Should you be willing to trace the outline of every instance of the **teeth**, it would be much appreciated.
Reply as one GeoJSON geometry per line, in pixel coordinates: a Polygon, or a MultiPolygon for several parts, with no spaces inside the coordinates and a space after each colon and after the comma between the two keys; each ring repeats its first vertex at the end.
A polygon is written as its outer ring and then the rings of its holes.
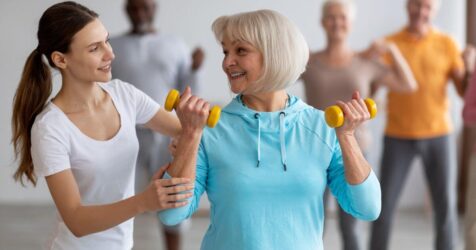
{"type": "Polygon", "coordinates": [[[110,69],[110,65],[105,66],[98,69],[102,70],[106,70],[110,69]]]}
{"type": "Polygon", "coordinates": [[[245,73],[243,72],[239,72],[237,73],[233,73],[229,74],[232,75],[230,76],[234,78],[239,77],[245,75],[245,73]]]}

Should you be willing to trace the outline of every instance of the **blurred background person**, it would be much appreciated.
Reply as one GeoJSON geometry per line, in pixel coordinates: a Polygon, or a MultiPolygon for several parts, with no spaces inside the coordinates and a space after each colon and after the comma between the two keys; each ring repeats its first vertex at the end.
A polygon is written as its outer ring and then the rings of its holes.
{"type": "MultiPolygon", "coordinates": [[[[111,44],[117,58],[112,64],[112,72],[113,78],[118,78],[130,83],[144,92],[157,102],[163,104],[169,90],[174,88],[182,92],[187,85],[191,86],[193,92],[197,93],[198,73],[204,59],[204,53],[199,47],[191,54],[184,41],[178,38],[158,31],[154,26],[154,22],[158,7],[156,0],[126,0],[125,9],[131,25],[131,29],[128,33],[111,39],[111,44]]],[[[139,125],[137,132],[140,147],[136,175],[136,191],[141,191],[159,167],[172,160],[167,149],[169,138],[139,125]]],[[[162,227],[167,249],[172,250],[180,250],[181,230],[185,230],[188,220],[182,224],[174,227],[166,226],[162,227]]]]}
{"type": "MultiPolygon", "coordinates": [[[[375,41],[365,53],[380,54],[389,52],[394,62],[394,67],[388,67],[376,60],[366,58],[350,48],[348,41],[349,34],[351,30],[352,22],[355,17],[355,6],[351,0],[328,0],[323,3],[321,24],[324,29],[326,37],[326,47],[322,50],[311,53],[309,62],[306,70],[301,77],[304,83],[307,103],[316,108],[322,110],[329,106],[333,105],[339,100],[345,100],[351,97],[354,91],[359,91],[363,97],[369,96],[372,85],[383,85],[395,91],[406,92],[415,91],[417,87],[416,82],[405,60],[395,45],[381,41],[375,41]]],[[[339,224],[344,250],[356,250],[361,249],[359,238],[356,228],[356,219],[345,212],[338,205],[339,224]]],[[[371,138],[366,124],[362,124],[356,131],[356,138],[365,155],[368,150],[371,138]]]]}
{"type": "MultiPolygon", "coordinates": [[[[371,239],[371,250],[384,250],[388,248],[390,232],[396,205],[412,162],[416,156],[421,156],[427,181],[430,191],[434,213],[436,237],[435,249],[455,249],[456,245],[457,216],[456,209],[456,179],[455,164],[451,164],[450,153],[454,149],[450,147],[451,124],[449,119],[448,106],[447,81],[452,80],[460,96],[464,93],[468,76],[473,69],[465,69],[464,65],[473,65],[475,58],[468,53],[462,55],[453,39],[447,35],[433,27],[432,20],[438,8],[439,0],[407,0],[406,7],[408,18],[408,24],[398,32],[387,37],[387,41],[395,43],[407,61],[418,83],[418,90],[413,93],[398,93],[392,90],[388,91],[387,114],[387,122],[385,132],[383,155],[381,160],[380,179],[382,187],[382,213],[377,221],[373,223],[371,239]]],[[[467,52],[474,49],[467,47],[467,52]]]]}

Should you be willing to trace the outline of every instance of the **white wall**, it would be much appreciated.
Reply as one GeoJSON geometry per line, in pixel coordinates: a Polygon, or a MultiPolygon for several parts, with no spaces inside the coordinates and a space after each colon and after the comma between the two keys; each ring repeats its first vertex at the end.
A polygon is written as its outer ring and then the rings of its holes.
{"type": "MultiPolygon", "coordinates": [[[[234,1],[212,0],[201,1],[187,0],[161,0],[157,24],[161,32],[172,33],[183,37],[190,46],[202,46],[207,53],[204,67],[202,95],[213,103],[222,105],[229,101],[231,95],[224,75],[221,71],[221,50],[215,41],[210,28],[212,21],[220,15],[263,8],[275,9],[294,20],[301,29],[313,50],[323,47],[324,42],[323,33],[319,25],[320,12],[319,8],[322,1],[302,0],[244,0],[234,1]]],[[[23,188],[11,178],[15,168],[12,149],[10,144],[11,132],[10,123],[12,98],[20,77],[23,64],[27,56],[37,44],[36,35],[37,23],[42,12],[49,6],[58,1],[46,0],[39,1],[31,0],[20,0],[16,1],[0,0],[0,54],[3,58],[0,62],[0,71],[2,86],[0,94],[0,203],[52,203],[43,179],[36,188],[23,188]]],[[[404,10],[405,0],[384,1],[380,0],[363,0],[358,2],[358,14],[350,40],[353,47],[361,50],[374,39],[399,29],[407,21],[404,10]]],[[[81,0],[80,2],[101,14],[101,19],[113,36],[127,30],[128,24],[122,8],[122,1],[112,0],[95,1],[91,0],[81,0]]],[[[464,15],[465,5],[463,0],[443,0],[442,8],[435,21],[437,26],[456,37],[461,45],[464,38],[464,15]]],[[[405,207],[422,207],[426,204],[424,182],[420,165],[416,164],[407,183],[402,199],[401,205],[405,207]]],[[[380,137],[384,121],[382,113],[371,125],[376,132],[376,138],[370,160],[377,169],[381,145],[380,137]]],[[[452,115],[457,129],[461,126],[460,115],[461,101],[455,100],[452,109],[452,115]]],[[[302,96],[302,86],[298,84],[290,89],[291,93],[302,96]]],[[[451,91],[452,98],[456,99],[454,91],[451,91]]]]}

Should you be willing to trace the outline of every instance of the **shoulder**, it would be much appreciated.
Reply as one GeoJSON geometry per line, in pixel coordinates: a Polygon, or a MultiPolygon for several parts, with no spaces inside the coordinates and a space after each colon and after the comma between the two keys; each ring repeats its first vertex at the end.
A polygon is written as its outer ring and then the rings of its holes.
{"type": "Polygon", "coordinates": [[[136,90],[134,86],[130,84],[119,79],[114,79],[106,83],[99,83],[102,85],[99,85],[109,93],[117,97],[118,96],[129,96],[135,92],[136,90]]]}
{"type": "Polygon", "coordinates": [[[68,119],[64,113],[57,107],[53,103],[48,103],[42,112],[36,117],[31,129],[32,140],[46,136],[46,135],[64,139],[68,137],[68,119]]]}
{"type": "Polygon", "coordinates": [[[354,57],[354,62],[356,63],[357,67],[362,67],[370,69],[379,71],[386,68],[386,65],[384,64],[380,61],[376,59],[367,58],[364,56],[359,54],[354,57]]]}
{"type": "Polygon", "coordinates": [[[314,108],[306,104],[306,106],[299,112],[299,116],[296,122],[296,126],[300,127],[310,133],[313,136],[308,138],[310,140],[317,140],[323,142],[331,151],[335,147],[336,139],[336,135],[334,129],[328,126],[325,120],[325,116],[324,111],[314,108]]]}
{"type": "Polygon", "coordinates": [[[436,29],[433,32],[433,39],[435,40],[439,40],[437,41],[442,42],[449,46],[456,47],[457,47],[457,43],[455,39],[450,35],[436,29]]]}

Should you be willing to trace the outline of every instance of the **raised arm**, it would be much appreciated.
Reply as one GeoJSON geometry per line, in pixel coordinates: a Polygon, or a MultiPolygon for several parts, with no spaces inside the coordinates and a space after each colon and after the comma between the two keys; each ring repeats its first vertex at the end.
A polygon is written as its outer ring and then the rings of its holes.
{"type": "Polygon", "coordinates": [[[157,112],[144,126],[154,131],[171,137],[175,137],[181,133],[181,125],[179,120],[175,114],[168,112],[164,109],[160,108],[157,112]]]}
{"type": "Polygon", "coordinates": [[[139,214],[148,211],[155,211],[184,206],[188,203],[183,200],[192,196],[190,192],[179,194],[176,193],[192,190],[193,186],[189,179],[184,178],[164,179],[160,179],[167,167],[162,167],[154,176],[152,181],[144,192],[126,199],[111,204],[86,206],[81,203],[81,198],[77,184],[70,169],[45,177],[51,194],[58,210],[63,220],[70,231],[77,237],[81,237],[90,234],[106,230],[126,221],[139,214]],[[186,184],[182,185],[177,186],[177,184],[186,184]]]}
{"type": "Polygon", "coordinates": [[[370,117],[365,104],[356,91],[353,96],[353,100],[346,102],[338,102],[338,105],[343,109],[345,116],[345,121],[343,126],[336,129],[336,133],[339,145],[335,147],[333,154],[333,158],[328,169],[328,183],[332,192],[336,197],[341,207],[348,213],[359,219],[366,220],[374,220],[379,216],[381,207],[381,194],[379,182],[366,159],[363,155],[358,145],[354,135],[354,131],[359,125],[370,117]]]}
{"type": "Polygon", "coordinates": [[[374,82],[375,87],[384,86],[388,87],[390,90],[398,92],[413,92],[417,90],[418,86],[413,74],[407,62],[396,45],[394,43],[386,42],[382,40],[378,40],[371,45],[371,47],[362,55],[366,58],[374,60],[380,60],[378,59],[387,54],[389,62],[391,66],[389,71],[379,79],[374,82]]]}
{"type": "Polygon", "coordinates": [[[468,45],[463,52],[461,56],[464,64],[464,67],[453,66],[451,71],[450,76],[454,83],[456,87],[457,91],[460,96],[464,96],[466,90],[469,82],[474,71],[475,66],[476,62],[476,50],[472,45],[468,45]]]}
{"type": "Polygon", "coordinates": [[[363,99],[360,98],[360,94],[356,91],[353,95],[353,100],[346,102],[339,101],[338,104],[344,112],[345,116],[345,120],[344,125],[336,129],[336,134],[342,151],[343,161],[345,169],[345,176],[348,183],[354,185],[362,183],[369,175],[371,171],[370,165],[363,155],[358,144],[354,134],[357,127],[363,122],[371,118],[363,99]]]}
{"type": "Polygon", "coordinates": [[[195,172],[197,155],[200,141],[207,118],[209,114],[209,104],[202,99],[192,95],[190,87],[187,87],[180,99],[180,102],[176,111],[182,125],[182,130],[178,141],[174,159],[172,162],[170,167],[167,171],[170,176],[175,177],[185,177],[194,180],[195,178],[195,172]]]}

